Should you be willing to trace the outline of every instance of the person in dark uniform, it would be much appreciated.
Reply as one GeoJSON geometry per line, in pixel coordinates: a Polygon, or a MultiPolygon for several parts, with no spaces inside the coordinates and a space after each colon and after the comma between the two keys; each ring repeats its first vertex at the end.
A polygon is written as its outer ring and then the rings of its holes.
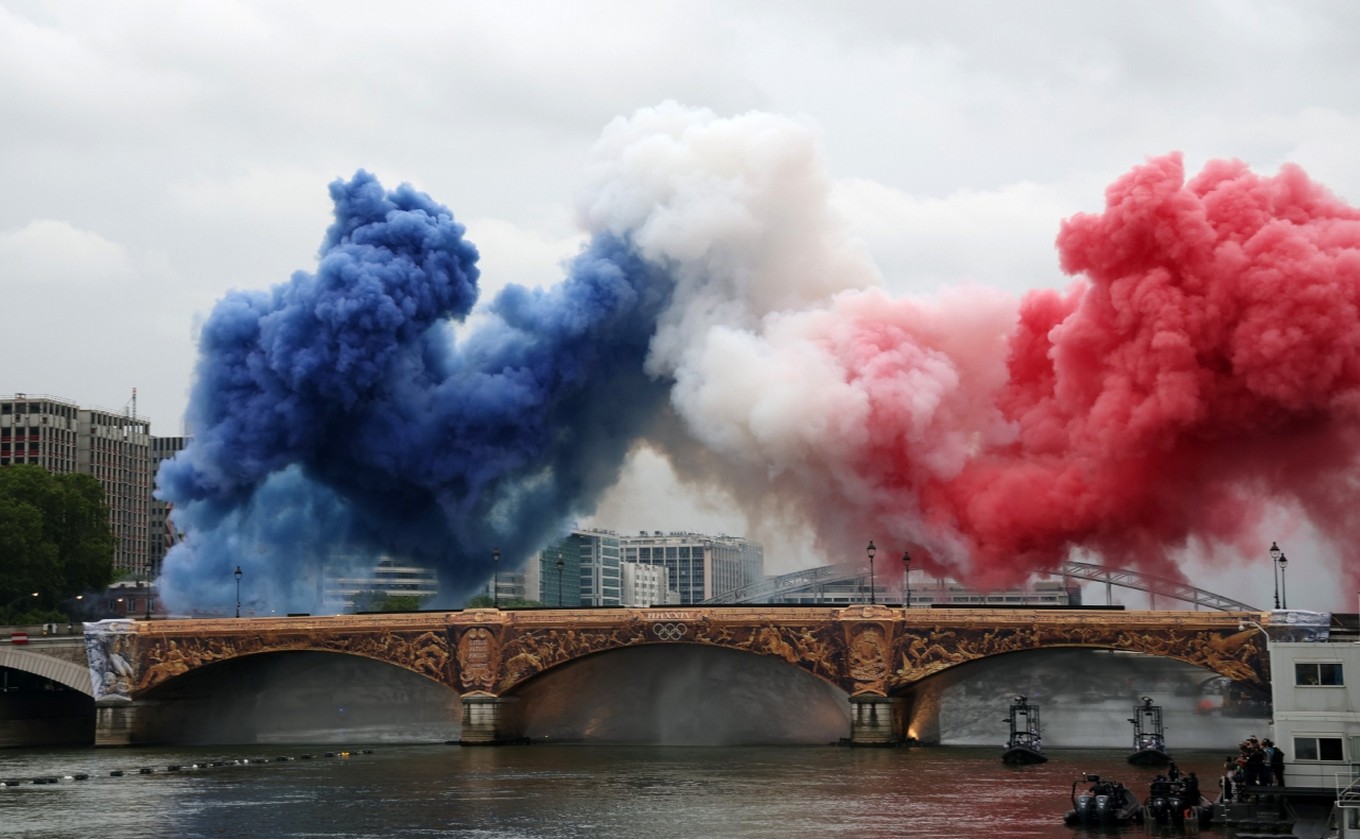
{"type": "Polygon", "coordinates": [[[1284,765],[1285,755],[1278,745],[1268,739],[1262,742],[1266,750],[1269,784],[1284,787],[1284,765]]]}

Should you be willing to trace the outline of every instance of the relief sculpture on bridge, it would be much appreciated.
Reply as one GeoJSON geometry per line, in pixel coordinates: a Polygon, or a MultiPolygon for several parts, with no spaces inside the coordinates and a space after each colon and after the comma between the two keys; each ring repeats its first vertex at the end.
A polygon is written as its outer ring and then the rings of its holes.
{"type": "Polygon", "coordinates": [[[591,654],[648,644],[686,643],[740,650],[777,658],[839,684],[843,681],[844,646],[835,642],[835,628],[830,625],[793,625],[774,621],[735,622],[719,620],[706,611],[658,613],[650,621],[636,612],[621,623],[613,622],[592,626],[583,622],[574,628],[528,626],[512,623],[496,627],[500,641],[499,654],[474,652],[494,649],[498,639],[485,625],[454,629],[452,636],[458,651],[459,683],[463,688],[501,694],[548,669],[591,654]]]}
{"type": "Polygon", "coordinates": [[[136,628],[134,621],[114,619],[85,624],[86,655],[90,671],[93,696],[97,702],[130,702],[139,664],[138,646],[135,642],[136,628]]]}
{"type": "Polygon", "coordinates": [[[877,624],[857,624],[850,630],[851,638],[848,647],[848,674],[855,684],[851,694],[871,693],[881,695],[886,694],[886,681],[890,666],[888,642],[883,628],[877,624]]]}
{"type": "Polygon", "coordinates": [[[1178,659],[1260,689],[1269,683],[1264,633],[1241,629],[1237,615],[1082,613],[991,611],[946,613],[866,605],[843,608],[717,610],[697,607],[560,611],[506,611],[484,609],[438,614],[340,616],[329,618],[142,622],[124,620],[86,624],[86,645],[95,698],[103,703],[131,702],[147,691],[199,668],[250,655],[291,651],[327,651],[362,656],[401,666],[469,695],[505,696],[543,672],[587,656],[646,645],[690,644],[740,651],[778,660],[841,688],[851,696],[902,696],[920,681],[955,666],[980,659],[1029,650],[1068,647],[1121,650],[1178,659]]]}
{"type": "Polygon", "coordinates": [[[162,633],[141,635],[139,639],[140,659],[134,668],[137,675],[132,689],[139,693],[189,671],[211,664],[258,653],[323,650],[359,655],[398,665],[440,682],[446,682],[449,668],[449,656],[442,633],[431,631],[406,631],[356,632],[320,636],[311,632],[266,630],[243,635],[209,633],[186,635],[162,633]]]}
{"type": "Polygon", "coordinates": [[[457,644],[458,679],[460,687],[466,691],[488,691],[494,686],[496,673],[499,667],[498,652],[499,645],[491,631],[484,627],[473,627],[464,633],[457,644]]]}
{"type": "Polygon", "coordinates": [[[1007,653],[1041,648],[1072,647],[1123,650],[1180,660],[1226,676],[1244,684],[1263,689],[1269,682],[1262,641],[1255,631],[1239,631],[1235,626],[1214,631],[1150,628],[1145,632],[1129,628],[1122,619],[1088,620],[1078,624],[1058,624],[970,627],[955,622],[905,628],[899,644],[898,666],[888,683],[892,689],[904,689],[924,678],[958,664],[1007,653]]]}

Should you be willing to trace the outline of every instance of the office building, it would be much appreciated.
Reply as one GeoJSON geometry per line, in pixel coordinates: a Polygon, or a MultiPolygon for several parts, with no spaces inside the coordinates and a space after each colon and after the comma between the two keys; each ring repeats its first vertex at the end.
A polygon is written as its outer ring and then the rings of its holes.
{"type": "Polygon", "coordinates": [[[666,569],[660,566],[646,565],[633,562],[623,562],[621,566],[622,576],[621,598],[623,606],[644,608],[656,605],[679,604],[679,594],[669,589],[666,569]]]}
{"type": "Polygon", "coordinates": [[[539,600],[546,605],[557,606],[560,598],[563,606],[622,606],[622,570],[618,535],[612,531],[591,529],[573,531],[561,540],[540,552],[537,569],[539,600]]]}
{"type": "Polygon", "coordinates": [[[764,577],[763,546],[739,537],[707,535],[689,532],[640,531],[636,536],[623,537],[620,542],[623,562],[662,567],[667,573],[667,588],[677,592],[680,604],[695,604],[719,594],[757,582],[764,577]]]}
{"type": "Polygon", "coordinates": [[[84,473],[93,475],[104,488],[112,534],[115,540],[114,572],[146,572],[148,554],[147,547],[150,525],[151,477],[148,467],[150,455],[150,420],[135,416],[135,391],[131,410],[115,411],[78,405],[63,399],[19,393],[0,399],[0,466],[15,464],[35,464],[55,473],[84,473]]]}
{"type": "MultiPolygon", "coordinates": [[[[152,572],[152,578],[158,575],[164,557],[170,547],[177,542],[179,537],[170,520],[170,503],[151,497],[149,511],[149,530],[147,544],[147,563],[152,572]]],[[[151,436],[149,470],[154,491],[156,476],[162,462],[173,457],[186,447],[191,438],[186,436],[159,437],[151,436]]]]}
{"type": "Polygon", "coordinates": [[[356,596],[362,593],[376,593],[390,597],[405,597],[414,598],[422,605],[437,595],[439,590],[437,574],[432,570],[388,557],[382,557],[372,569],[365,573],[328,570],[324,576],[323,603],[326,610],[332,612],[350,611],[356,596]]]}

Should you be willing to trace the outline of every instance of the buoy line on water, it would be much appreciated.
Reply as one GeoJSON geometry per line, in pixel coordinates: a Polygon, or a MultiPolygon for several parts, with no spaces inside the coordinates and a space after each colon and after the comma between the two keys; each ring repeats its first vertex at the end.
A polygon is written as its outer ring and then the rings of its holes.
{"type": "MultiPolygon", "coordinates": [[[[148,775],[173,772],[191,771],[234,766],[241,766],[314,759],[318,757],[347,759],[352,756],[372,754],[374,750],[368,748],[341,751],[330,751],[319,754],[307,753],[294,756],[278,756],[272,759],[260,757],[215,760],[182,764],[168,764],[163,767],[143,766],[135,770],[114,769],[109,772],[109,777],[122,777],[129,774],[148,775]]],[[[42,785],[57,784],[63,781],[89,780],[90,776],[88,772],[74,772],[61,775],[43,775],[26,778],[0,778],[0,788],[17,787],[27,785],[42,785]]]]}

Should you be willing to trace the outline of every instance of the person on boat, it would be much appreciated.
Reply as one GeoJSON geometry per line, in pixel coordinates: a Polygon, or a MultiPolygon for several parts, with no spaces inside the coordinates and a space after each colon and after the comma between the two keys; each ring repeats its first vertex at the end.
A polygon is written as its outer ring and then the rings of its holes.
{"type": "Polygon", "coordinates": [[[1155,777],[1150,786],[1149,797],[1155,799],[1169,796],[1171,789],[1171,784],[1165,776],[1158,774],[1155,777]]]}
{"type": "Polygon", "coordinates": [[[1269,784],[1268,771],[1264,752],[1258,740],[1253,736],[1248,740],[1245,758],[1245,773],[1247,786],[1263,786],[1269,784]]]}
{"type": "Polygon", "coordinates": [[[1234,801],[1239,788],[1241,775],[1241,769],[1237,760],[1229,755],[1225,760],[1223,774],[1218,782],[1221,789],[1220,800],[1224,802],[1234,801]]]}
{"type": "Polygon", "coordinates": [[[1274,786],[1284,787],[1284,763],[1285,755],[1280,747],[1268,739],[1263,741],[1265,747],[1268,782],[1274,786]]]}
{"type": "Polygon", "coordinates": [[[1196,773],[1192,771],[1186,774],[1182,780],[1184,792],[1184,797],[1188,807],[1198,806],[1201,798],[1201,793],[1199,787],[1199,782],[1196,773]]]}

